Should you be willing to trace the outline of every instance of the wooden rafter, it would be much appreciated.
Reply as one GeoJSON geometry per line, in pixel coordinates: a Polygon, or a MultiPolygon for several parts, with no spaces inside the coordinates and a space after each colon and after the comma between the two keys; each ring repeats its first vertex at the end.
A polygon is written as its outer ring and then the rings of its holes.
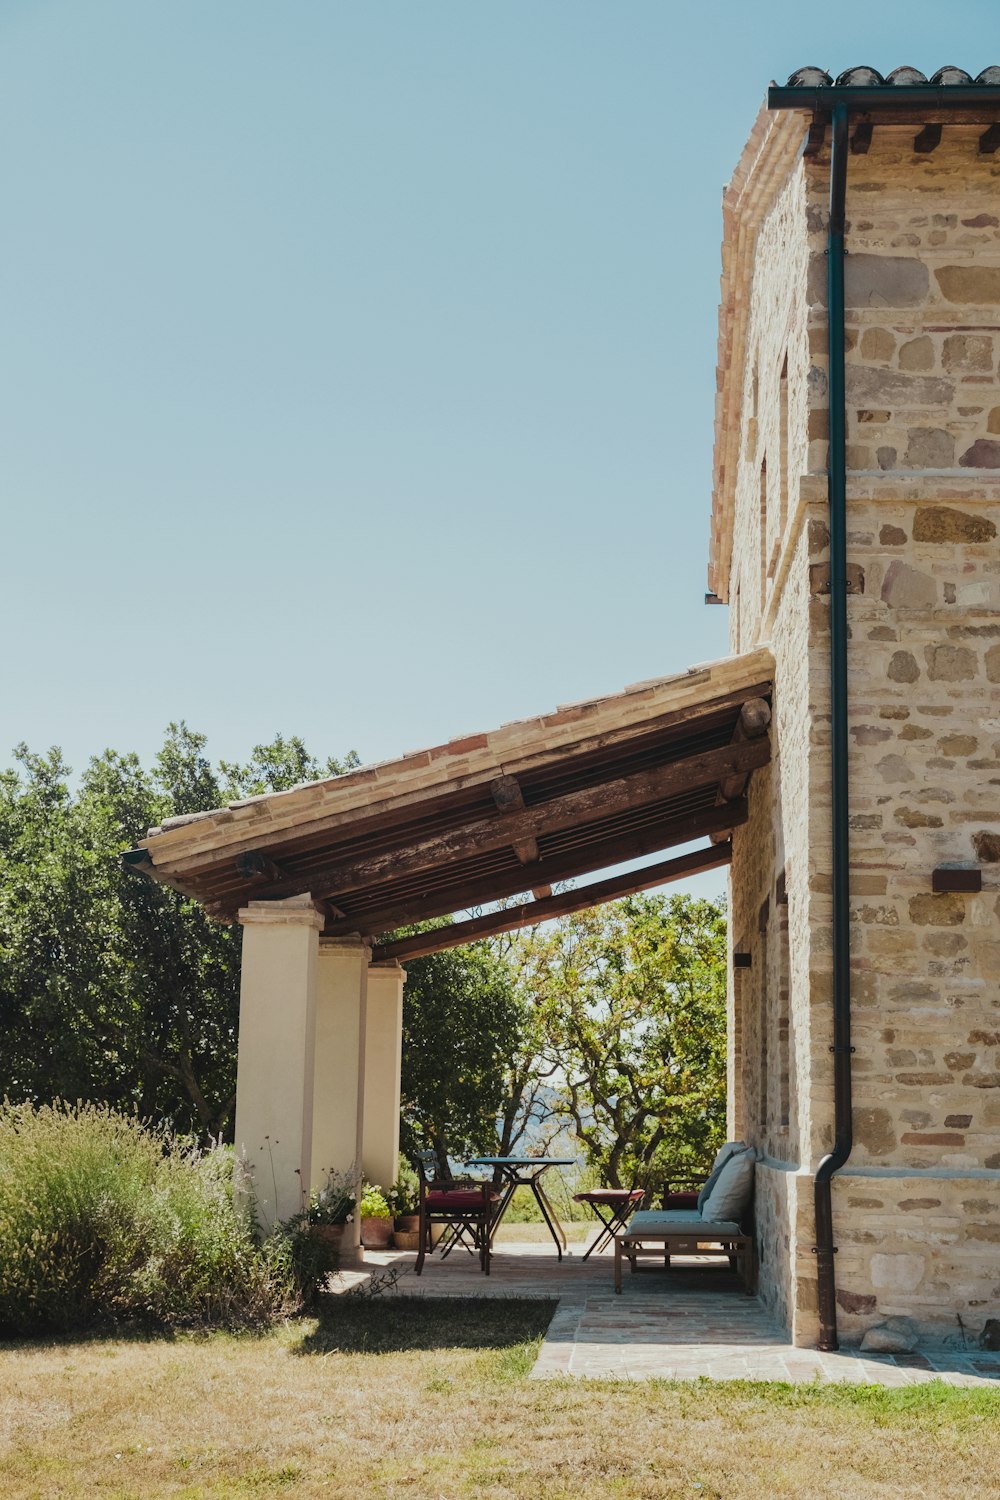
{"type": "Polygon", "coordinates": [[[373,961],[393,959],[401,961],[459,946],[489,936],[530,926],[675,881],[691,874],[730,863],[732,844],[724,842],[634,871],[608,878],[588,886],[529,902],[525,902],[435,930],[373,947],[373,961]]]}
{"type": "MultiPolygon", "coordinates": [[[[490,790],[498,810],[502,814],[512,814],[526,811],[526,806],[520,784],[514,776],[504,775],[491,782],[490,790]]],[[[529,864],[539,860],[539,849],[536,836],[529,836],[511,844],[520,863],[529,864]]]]}
{"type": "MultiPolygon", "coordinates": [[[[464,772],[437,790],[419,787],[397,791],[390,789],[374,800],[366,796],[362,802],[332,805],[323,799],[305,801],[293,822],[255,819],[253,825],[226,827],[225,850],[214,848],[207,824],[196,823],[188,830],[172,831],[163,837],[174,842],[183,833],[191,842],[168,853],[156,839],[157,857],[142,868],[155,879],[168,879],[203,900],[212,896],[202,885],[223,860],[232,861],[238,853],[266,848],[277,859],[293,858],[296,848],[309,841],[321,848],[325,840],[337,841],[351,835],[366,836],[369,830],[392,826],[409,815],[422,815],[450,805],[457,793],[467,795],[479,788],[488,795],[487,787],[497,776],[499,767],[520,778],[556,763],[568,768],[594,754],[628,747],[642,736],[682,734],[688,726],[694,731],[709,718],[737,710],[748,697],[770,692],[770,681],[765,678],[676,708],[663,709],[642,724],[630,723],[588,731],[582,717],[580,737],[572,742],[501,751],[491,771],[464,772]]],[[[345,787],[362,779],[375,785],[378,776],[372,771],[358,771],[344,778],[345,787]]],[[[300,793],[284,793],[272,800],[284,808],[296,800],[300,793]]],[[[232,809],[219,809],[220,814],[233,818],[232,809]]],[[[308,787],[301,792],[303,799],[314,796],[308,787]]],[[[242,809],[236,808],[236,819],[243,817],[242,809]]]]}
{"type": "MultiPolygon", "coordinates": [[[[767,702],[759,697],[747,701],[742,708],[734,730],[732,744],[737,746],[761,739],[766,734],[771,718],[771,711],[767,702]]],[[[742,769],[720,780],[720,795],[723,800],[731,800],[744,794],[749,778],[749,771],[742,769]]]]}
{"type": "MultiPolygon", "coordinates": [[[[560,855],[540,859],[538,869],[548,883],[555,884],[702,838],[724,834],[747,822],[747,801],[738,800],[671,820],[661,821],[639,832],[572,849],[560,855]]],[[[364,936],[378,935],[410,924],[522,893],[525,888],[524,871],[519,866],[470,880],[461,887],[449,886],[403,901],[387,887],[385,907],[360,913],[349,913],[345,919],[327,926],[327,936],[360,931],[364,936]]]]}
{"type": "MultiPolygon", "coordinates": [[[[481,819],[407,846],[336,863],[261,888],[254,897],[274,900],[301,893],[306,885],[315,897],[340,897],[354,889],[392,882],[404,875],[469,858],[556,831],[607,818],[615,813],[668,799],[675,794],[747,773],[768,761],[771,749],[765,735],[758,740],[721,748],[564,795],[519,812],[504,813],[481,819]]],[[[536,862],[540,878],[552,883],[540,859],[536,862]]]]}

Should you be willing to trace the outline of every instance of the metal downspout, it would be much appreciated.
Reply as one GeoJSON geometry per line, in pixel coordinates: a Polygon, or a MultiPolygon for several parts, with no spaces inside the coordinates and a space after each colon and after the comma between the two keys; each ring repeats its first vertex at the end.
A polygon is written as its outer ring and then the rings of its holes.
{"type": "Polygon", "coordinates": [[[850,899],[848,772],[847,674],[846,477],[844,258],[845,254],[845,208],[848,143],[848,106],[838,102],[833,108],[828,241],[828,382],[829,422],[828,493],[830,546],[830,635],[833,997],[834,1146],[819,1164],[814,1181],[820,1350],[838,1349],[831,1179],[849,1158],[852,1149],[851,1000],[849,903],[850,899]]]}

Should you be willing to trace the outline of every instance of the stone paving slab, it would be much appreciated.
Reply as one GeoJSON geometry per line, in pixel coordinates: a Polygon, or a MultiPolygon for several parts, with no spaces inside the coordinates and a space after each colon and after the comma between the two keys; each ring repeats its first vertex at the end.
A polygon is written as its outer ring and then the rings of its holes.
{"type": "Polygon", "coordinates": [[[832,1354],[793,1346],[756,1298],[747,1297],[736,1277],[716,1262],[689,1257],[668,1272],[657,1266],[626,1277],[620,1297],[613,1292],[613,1258],[608,1252],[583,1260],[581,1246],[558,1260],[551,1246],[505,1245],[494,1254],[489,1278],[480,1273],[477,1260],[458,1250],[444,1260],[429,1255],[420,1278],[413,1276],[414,1253],[367,1251],[365,1269],[340,1273],[335,1289],[346,1291],[391,1266],[400,1274],[394,1293],[411,1296],[557,1299],[557,1306],[530,1378],[574,1377],[619,1380],[696,1379],[870,1383],[894,1388],[938,1379],[955,1386],[989,1386],[1000,1380],[1000,1357],[974,1349],[935,1347],[910,1355],[863,1355],[855,1348],[832,1354]]]}

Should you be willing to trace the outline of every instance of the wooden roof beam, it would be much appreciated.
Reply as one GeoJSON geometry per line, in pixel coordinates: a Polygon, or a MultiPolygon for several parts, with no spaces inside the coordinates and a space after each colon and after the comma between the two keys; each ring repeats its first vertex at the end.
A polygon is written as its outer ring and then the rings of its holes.
{"type": "MultiPolygon", "coordinates": [[[[527,810],[520,784],[514,776],[504,775],[494,780],[490,786],[491,794],[498,809],[501,814],[523,813],[527,810]]],[[[520,863],[529,864],[539,860],[539,846],[535,837],[528,837],[511,844],[520,863]]]]}
{"type": "Polygon", "coordinates": [[[519,812],[505,813],[473,822],[408,846],[331,865],[269,885],[254,894],[257,898],[280,899],[310,889],[315,897],[338,897],[354,889],[393,881],[403,875],[468,858],[545,834],[594,821],[736,775],[744,775],[769,761],[770,742],[765,737],[727,746],[561,796],[519,812]]]}
{"type": "Polygon", "coordinates": [[[372,953],[373,962],[391,959],[401,961],[441,951],[504,932],[519,929],[604,904],[616,899],[660,886],[692,874],[730,863],[732,843],[719,843],[639,870],[615,876],[588,886],[500,910],[425,933],[374,947],[372,953]]]}
{"type": "MultiPolygon", "coordinates": [[[[771,720],[771,710],[765,699],[755,698],[747,701],[742,708],[733,733],[732,745],[736,746],[760,740],[766,733],[771,720]]],[[[720,780],[720,794],[723,800],[732,800],[744,795],[749,778],[749,771],[740,771],[720,780]]]]}
{"type": "MultiPolygon", "coordinates": [[[[644,830],[540,860],[538,871],[552,885],[702,838],[723,835],[746,823],[748,814],[745,799],[709,808],[644,830]]],[[[472,880],[460,888],[449,887],[429,893],[426,898],[414,898],[391,906],[392,890],[386,890],[386,907],[352,914],[326,928],[327,937],[359,932],[366,936],[382,934],[407,925],[523,893],[525,886],[521,870],[507,870],[472,880]]]]}

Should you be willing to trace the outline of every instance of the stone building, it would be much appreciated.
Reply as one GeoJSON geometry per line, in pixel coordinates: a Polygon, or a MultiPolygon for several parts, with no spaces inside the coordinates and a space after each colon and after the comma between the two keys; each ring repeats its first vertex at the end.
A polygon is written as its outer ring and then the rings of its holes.
{"type": "Polygon", "coordinates": [[[814,1175],[834,1140],[830,629],[831,573],[828,476],[834,432],[828,279],[834,101],[848,100],[843,319],[847,558],[839,606],[847,612],[846,755],[853,1148],[832,1182],[837,1324],[848,1342],[894,1315],[911,1318],[926,1337],[977,1335],[1000,1303],[1000,317],[1000,68],[972,78],[947,68],[930,83],[908,68],[885,79],[865,68],[837,80],[807,68],[769,95],[726,191],[710,589],[728,604],[734,653],[768,642],[775,660],[771,764],[752,779],[748,823],[733,833],[730,1017],[730,1129],[761,1148],[756,1207],[764,1297],[802,1345],[819,1336],[814,1175]]]}
{"type": "Polygon", "coordinates": [[[768,96],[725,195],[710,597],[730,604],[732,655],[725,660],[317,783],[168,822],[126,857],[131,865],[198,898],[215,917],[245,926],[236,1135],[249,1163],[267,1161],[271,1216],[295,1212],[329,1167],[391,1176],[398,1146],[402,960],[731,862],[729,1130],[759,1148],[756,1207],[761,1296],[799,1343],[832,1346],[902,1314],[925,1336],[972,1338],[1000,1311],[1000,399],[1000,68],[980,74],[853,71],[837,81],[808,68],[768,96]],[[564,892],[551,888],[674,847],[688,852],[564,892]],[[405,925],[475,907],[482,915],[400,941],[384,937],[405,925]]]}

